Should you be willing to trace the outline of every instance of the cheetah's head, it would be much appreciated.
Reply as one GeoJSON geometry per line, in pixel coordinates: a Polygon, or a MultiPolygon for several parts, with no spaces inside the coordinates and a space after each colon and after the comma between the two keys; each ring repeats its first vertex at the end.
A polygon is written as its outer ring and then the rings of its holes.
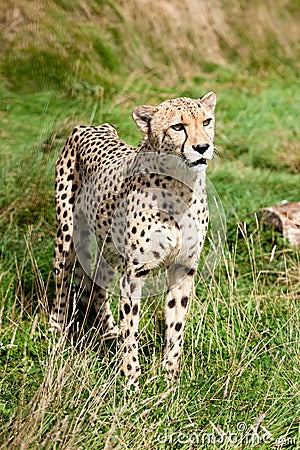
{"type": "Polygon", "coordinates": [[[154,151],[160,151],[175,154],[181,157],[187,162],[190,167],[193,167],[205,164],[207,159],[212,159],[214,152],[213,137],[214,139],[214,123],[215,125],[214,113],[216,102],[216,96],[214,92],[210,92],[199,99],[179,98],[165,101],[158,106],[138,106],[133,109],[133,118],[142,132],[147,134],[150,143],[154,151]]]}

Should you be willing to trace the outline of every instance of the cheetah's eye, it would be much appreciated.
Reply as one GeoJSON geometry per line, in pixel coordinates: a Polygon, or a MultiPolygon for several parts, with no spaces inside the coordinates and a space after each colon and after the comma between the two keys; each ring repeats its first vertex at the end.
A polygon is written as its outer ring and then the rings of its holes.
{"type": "Polygon", "coordinates": [[[180,131],[184,130],[184,125],[181,123],[177,123],[179,124],[175,124],[171,126],[172,129],[176,131],[180,131]]]}
{"type": "Polygon", "coordinates": [[[203,121],[203,126],[207,126],[211,123],[212,119],[210,118],[206,119],[203,121]]]}

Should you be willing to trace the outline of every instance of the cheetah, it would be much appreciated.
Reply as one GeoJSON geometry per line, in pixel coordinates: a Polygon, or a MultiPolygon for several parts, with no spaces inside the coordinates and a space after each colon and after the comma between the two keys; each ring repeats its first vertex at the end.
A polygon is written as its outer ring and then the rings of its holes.
{"type": "Polygon", "coordinates": [[[62,331],[67,328],[70,320],[68,316],[71,282],[74,266],[79,295],[84,305],[93,304],[103,336],[117,336],[118,329],[110,308],[108,290],[114,276],[120,270],[120,291],[119,314],[121,341],[121,372],[126,378],[126,385],[131,389],[139,390],[140,366],[138,356],[138,327],[144,286],[150,272],[164,271],[167,275],[167,282],[165,302],[165,344],[162,363],[168,381],[178,377],[183,344],[183,336],[189,299],[194,285],[194,279],[207,232],[209,218],[205,182],[207,163],[214,155],[215,110],[216,96],[214,92],[210,92],[198,99],[178,98],[165,101],[157,106],[144,105],[135,107],[131,116],[144,136],[136,148],[125,143],[120,139],[114,127],[108,123],[98,126],[77,126],[69,137],[56,163],[56,188],[55,193],[57,230],[54,259],[54,272],[56,284],[56,295],[50,315],[50,326],[62,331]],[[95,236],[98,250],[95,268],[91,271],[90,239],[95,236]]]}

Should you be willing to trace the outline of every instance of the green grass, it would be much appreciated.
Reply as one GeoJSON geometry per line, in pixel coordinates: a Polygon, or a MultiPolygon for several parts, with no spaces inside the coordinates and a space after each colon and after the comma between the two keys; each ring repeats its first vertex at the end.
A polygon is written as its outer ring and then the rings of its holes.
{"type": "MultiPolygon", "coordinates": [[[[141,325],[142,391],[135,397],[128,398],[123,392],[123,382],[116,373],[118,354],[114,344],[104,344],[91,332],[72,344],[63,339],[57,342],[47,332],[48,303],[53,298],[52,259],[54,233],[53,174],[55,160],[65,139],[75,123],[98,123],[100,117],[115,124],[125,140],[136,144],[139,134],[130,118],[132,103],[116,92],[114,108],[108,98],[97,96],[70,98],[53,91],[21,96],[4,91],[2,121],[8,124],[1,153],[3,161],[1,175],[4,192],[1,207],[1,361],[1,448],[100,448],[190,448],[198,440],[197,448],[230,448],[229,434],[238,439],[244,439],[244,448],[252,448],[256,430],[263,440],[258,448],[270,448],[282,435],[293,449],[298,439],[299,379],[299,254],[284,243],[279,235],[258,226],[254,214],[260,207],[286,200],[299,201],[299,175],[281,159],[275,165],[271,156],[277,157],[273,147],[268,155],[270,164],[263,157],[260,164],[253,163],[259,142],[260,122],[264,133],[263,146],[280,140],[281,130],[273,120],[262,121],[261,116],[282,117],[289,137],[293,135],[291,128],[297,130],[297,118],[294,114],[294,98],[284,94],[294,88],[275,80],[270,87],[265,81],[259,98],[251,91],[234,101],[232,90],[225,83],[219,87],[218,125],[216,143],[222,151],[217,168],[210,170],[209,178],[217,190],[226,212],[228,232],[224,254],[213,279],[206,280],[204,286],[199,282],[187,325],[181,382],[168,388],[160,371],[162,340],[160,322],[154,319],[153,310],[146,301],[141,325]],[[285,95],[286,103],[272,102],[275,89],[279,97],[285,95]],[[252,135],[248,121],[259,124],[252,135]]],[[[133,103],[160,100],[171,93],[158,94],[148,86],[147,94],[131,90],[133,103]]],[[[188,84],[182,93],[177,87],[178,95],[196,95],[198,88],[188,84]]],[[[138,89],[145,84],[137,79],[138,89]]],[[[113,299],[115,311],[118,299],[113,299]]],[[[162,311],[158,309],[158,317],[162,318],[162,311]]]]}
{"type": "MultiPolygon", "coordinates": [[[[297,51],[287,42],[289,60],[274,35],[264,47],[245,25],[247,4],[241,3],[232,20],[235,45],[224,39],[226,28],[219,30],[223,39],[215,55],[221,51],[226,65],[218,64],[217,57],[211,61],[200,60],[188,45],[199,38],[191,35],[182,41],[181,56],[185,45],[188,50],[181,66],[173,63],[177,46],[153,40],[151,18],[136,10],[138,25],[129,41],[125,39],[132,27],[131,1],[120,10],[110,2],[73,2],[66,0],[53,2],[38,13],[40,26],[34,35],[29,33],[27,12],[11,40],[2,35],[0,101],[0,237],[0,449],[8,449],[194,449],[258,449],[299,448],[300,276],[300,255],[273,230],[264,229],[257,219],[258,208],[286,201],[300,201],[299,96],[299,79],[295,66],[297,51]],[[140,393],[130,396],[124,391],[123,380],[118,374],[119,355],[115,342],[103,342],[90,328],[68,340],[48,333],[48,312],[54,293],[52,270],[53,243],[55,234],[54,165],[66,138],[76,124],[96,124],[106,121],[115,125],[122,139],[136,146],[141,136],[130,116],[136,104],[154,104],[175,96],[199,96],[212,89],[218,95],[216,145],[220,153],[217,165],[211,164],[207,174],[224,207],[227,224],[226,241],[221,260],[213,276],[205,281],[198,280],[187,323],[181,379],[168,387],[160,370],[163,342],[161,298],[144,300],[140,331],[142,374],[140,393]],[[41,47],[32,45],[38,37],[41,47]],[[29,44],[23,51],[23,39],[29,44]],[[254,39],[249,47],[249,36],[254,39]]],[[[296,14],[296,2],[289,2],[284,14],[296,14]]],[[[119,299],[112,297],[113,309],[117,314],[119,299]]],[[[291,17],[281,30],[294,26],[291,17]]],[[[280,11],[276,2],[273,15],[280,11]]]]}

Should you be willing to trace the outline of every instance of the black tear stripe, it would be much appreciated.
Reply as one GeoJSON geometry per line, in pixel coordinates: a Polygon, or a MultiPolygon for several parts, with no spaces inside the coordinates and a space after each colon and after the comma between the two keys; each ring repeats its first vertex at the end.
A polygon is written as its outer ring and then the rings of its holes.
{"type": "Polygon", "coordinates": [[[161,143],[163,143],[167,135],[167,131],[164,131],[164,133],[161,143]]]}
{"type": "Polygon", "coordinates": [[[181,147],[181,153],[184,159],[186,160],[186,158],[184,154],[184,147],[188,137],[187,134],[185,127],[184,126],[185,139],[181,147]]]}

